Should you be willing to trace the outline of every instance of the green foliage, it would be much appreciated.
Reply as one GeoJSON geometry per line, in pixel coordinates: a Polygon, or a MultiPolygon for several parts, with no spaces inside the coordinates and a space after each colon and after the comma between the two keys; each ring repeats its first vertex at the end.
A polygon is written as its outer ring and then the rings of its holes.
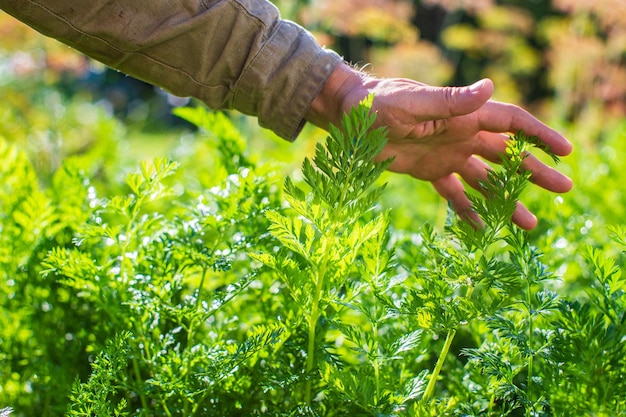
{"type": "Polygon", "coordinates": [[[115,396],[117,387],[125,385],[124,372],[129,351],[127,341],[131,337],[130,333],[123,333],[107,344],[105,348],[92,363],[92,372],[86,383],[81,383],[78,379],[74,384],[69,398],[70,404],[67,415],[72,416],[98,416],[115,417],[129,415],[125,411],[127,404],[124,398],[120,399],[118,404],[112,405],[109,396],[115,396]]]}
{"type": "Polygon", "coordinates": [[[302,165],[301,180],[287,177],[281,190],[272,170],[246,155],[243,137],[226,117],[195,108],[176,112],[199,126],[198,131],[177,160],[158,157],[125,174],[124,181],[90,176],[94,155],[69,157],[43,186],[27,157],[16,146],[1,142],[0,242],[0,405],[13,408],[12,415],[135,416],[265,415],[276,416],[504,416],[615,415],[626,414],[625,355],[626,282],[621,271],[626,250],[626,229],[618,224],[608,230],[611,241],[585,246],[579,282],[586,282],[585,291],[572,292],[550,263],[555,254],[538,248],[537,239],[510,223],[511,216],[530,179],[521,164],[539,142],[519,132],[510,139],[506,154],[482,184],[482,197],[470,196],[482,224],[459,221],[451,212],[442,231],[427,224],[407,230],[396,227],[392,211],[382,206],[387,188],[380,179],[389,162],[374,159],[385,144],[385,130],[372,128],[376,115],[370,111],[371,97],[352,110],[302,165]]]}
{"type": "MultiPolygon", "coordinates": [[[[213,404],[214,393],[231,384],[241,392],[246,384],[233,376],[240,364],[257,356],[264,347],[276,343],[282,331],[280,325],[247,322],[240,326],[226,306],[255,280],[254,271],[242,253],[266,239],[255,231],[267,228],[262,212],[278,203],[271,181],[257,173],[251,164],[232,173],[222,169],[223,177],[211,179],[223,185],[208,189],[185,188],[166,182],[174,178],[178,164],[161,157],[140,165],[139,172],[126,175],[127,193],[101,199],[80,168],[82,160],[69,159],[53,178],[51,187],[41,191],[36,175],[24,155],[3,142],[5,159],[2,173],[7,193],[3,193],[2,238],[6,243],[2,259],[3,281],[2,327],[3,385],[1,402],[13,405],[19,414],[58,415],[65,409],[73,379],[89,374],[89,357],[105,348],[93,365],[92,375],[84,385],[74,382],[68,414],[75,415],[113,415],[150,413],[155,397],[162,414],[200,415],[232,406],[229,402],[213,404]],[[123,342],[107,343],[123,333],[123,342]]],[[[227,120],[221,119],[217,129],[234,130],[227,120]]],[[[233,148],[222,159],[232,156],[233,148]]]]}

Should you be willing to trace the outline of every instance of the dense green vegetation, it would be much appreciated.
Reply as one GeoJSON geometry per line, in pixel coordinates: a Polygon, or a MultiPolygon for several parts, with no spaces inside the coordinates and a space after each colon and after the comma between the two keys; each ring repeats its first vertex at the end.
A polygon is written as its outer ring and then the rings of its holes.
{"type": "MultiPolygon", "coordinates": [[[[281,143],[240,116],[215,113],[191,106],[174,111],[194,129],[154,124],[148,116],[161,106],[152,100],[123,111],[127,127],[111,116],[110,106],[92,102],[94,95],[70,88],[69,73],[89,64],[67,50],[24,31],[4,18],[0,63],[1,116],[0,145],[0,417],[12,409],[11,416],[202,416],[206,415],[441,416],[626,416],[626,278],[622,273],[626,259],[626,177],[620,156],[626,153],[626,126],[619,96],[600,87],[619,78],[625,52],[617,46],[620,32],[600,2],[570,10],[562,0],[554,9],[535,1],[526,8],[519,1],[454,12],[438,38],[441,56],[463,50],[463,65],[451,72],[433,65],[430,75],[442,83],[474,76],[479,61],[492,61],[480,74],[493,76],[509,97],[524,99],[572,139],[576,150],[557,167],[574,179],[575,189],[561,197],[535,188],[519,168],[524,149],[532,149],[532,139],[518,135],[509,147],[509,157],[484,185],[489,198],[472,197],[487,226],[481,231],[459,222],[427,184],[383,172],[386,163],[371,160],[385,140],[383,131],[371,131],[366,103],[344,119],[346,136],[337,129],[326,140],[318,130],[307,130],[296,144],[281,143]],[[601,49],[576,49],[605,63],[606,75],[599,84],[588,67],[556,47],[576,42],[601,49]],[[540,216],[538,229],[524,233],[507,221],[517,197],[540,216]],[[486,35],[502,40],[503,32],[508,40],[502,50],[481,51],[467,40],[486,35]],[[550,80],[541,80],[541,69],[533,57],[550,56],[550,80]],[[524,94],[535,81],[545,89],[536,96],[524,94]],[[15,44],[29,53],[16,54],[15,44]]],[[[338,33],[332,22],[318,25],[339,40],[348,35],[367,46],[368,59],[386,48],[393,51],[431,51],[421,40],[411,47],[386,37],[390,31],[338,33]]],[[[315,16],[315,3],[296,2],[293,15],[315,16]]],[[[396,25],[406,38],[411,22],[396,25]]]]}
{"type": "MultiPolygon", "coordinates": [[[[286,180],[283,193],[273,170],[248,158],[243,140],[226,117],[199,109],[180,109],[177,113],[202,128],[178,163],[159,157],[126,175],[124,185],[94,170],[94,155],[76,156],[63,161],[48,185],[42,186],[26,154],[5,141],[2,145],[2,331],[2,402],[15,408],[19,415],[255,415],[580,415],[619,415],[624,414],[626,283],[621,274],[626,230],[618,226],[604,228],[592,246],[581,241],[596,227],[587,220],[579,226],[575,215],[558,227],[545,220],[540,234],[529,235],[512,226],[508,219],[528,180],[519,168],[528,143],[522,136],[511,142],[508,158],[484,186],[489,199],[475,198],[476,208],[487,224],[483,231],[449,217],[445,230],[437,231],[423,221],[411,228],[396,228],[389,210],[379,203],[386,192],[378,180],[386,164],[371,161],[384,143],[384,131],[369,131],[373,118],[364,105],[344,120],[346,135],[337,130],[302,165],[302,181],[286,180]],[[196,164],[199,157],[213,163],[196,164]]],[[[551,202],[533,201],[539,210],[559,219],[574,212],[577,200],[561,197],[551,202]]]]}

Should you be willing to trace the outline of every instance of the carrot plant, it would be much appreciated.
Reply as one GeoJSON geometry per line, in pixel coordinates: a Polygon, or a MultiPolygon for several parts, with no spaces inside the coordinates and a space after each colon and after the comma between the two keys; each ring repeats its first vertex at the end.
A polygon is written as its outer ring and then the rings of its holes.
{"type": "Polygon", "coordinates": [[[583,248],[585,293],[571,293],[528,234],[511,223],[511,215],[531,176],[523,168],[524,158],[539,142],[519,132],[511,137],[506,154],[481,185],[482,196],[469,195],[483,224],[461,222],[451,213],[443,231],[426,224],[400,230],[392,222],[391,210],[379,204],[386,189],[380,177],[390,162],[375,159],[385,144],[385,129],[375,129],[370,97],[351,111],[302,165],[301,180],[286,178],[281,190],[273,169],[247,156],[242,136],[225,116],[198,109],[180,109],[177,114],[198,126],[198,132],[176,159],[157,158],[126,174],[124,183],[91,175],[93,159],[68,158],[45,187],[27,158],[14,146],[1,141],[0,248],[0,408],[0,415],[141,416],[269,415],[276,416],[550,416],[626,414],[626,328],[626,282],[621,272],[626,248],[626,231],[622,226],[610,229],[613,245],[583,248]]]}

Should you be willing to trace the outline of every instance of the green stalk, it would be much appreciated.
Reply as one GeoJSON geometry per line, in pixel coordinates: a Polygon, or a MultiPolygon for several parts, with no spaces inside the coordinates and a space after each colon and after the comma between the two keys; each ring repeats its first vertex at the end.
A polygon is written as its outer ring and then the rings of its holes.
{"type": "MultiPolygon", "coordinates": [[[[324,284],[324,280],[326,273],[326,266],[328,262],[328,257],[325,256],[316,274],[315,291],[313,294],[313,302],[311,308],[311,314],[309,317],[309,336],[306,361],[306,371],[307,375],[311,373],[315,364],[315,341],[317,322],[319,318],[319,304],[324,284]]],[[[304,398],[307,404],[311,404],[313,385],[310,378],[306,382],[305,394],[304,398]]],[[[324,249],[326,246],[324,243],[324,249]]]]}
{"type": "Polygon", "coordinates": [[[429,399],[432,395],[434,391],[436,382],[444,363],[450,347],[456,333],[456,329],[452,329],[448,331],[446,339],[443,347],[437,362],[429,380],[429,382],[425,392],[424,391],[423,400],[425,401],[429,399]]]}
{"type": "MultiPolygon", "coordinates": [[[[207,269],[205,266],[202,270],[201,280],[199,285],[197,297],[195,301],[194,308],[196,312],[199,310],[201,304],[202,292],[207,273],[207,269]]],[[[189,328],[187,336],[187,346],[189,347],[192,345],[193,341],[195,326],[196,322],[196,318],[194,317],[189,324],[189,328]]]]}
{"type": "MultiPolygon", "coordinates": [[[[329,261],[328,248],[329,242],[332,246],[336,237],[337,225],[345,225],[344,209],[346,204],[345,197],[350,186],[353,175],[354,168],[359,161],[355,158],[351,158],[347,167],[344,172],[346,179],[341,187],[340,198],[335,208],[329,207],[329,215],[334,224],[331,225],[326,239],[322,239],[322,252],[324,255],[315,275],[316,280],[314,293],[312,298],[311,313],[309,317],[308,342],[307,351],[306,372],[308,376],[313,370],[315,366],[315,346],[317,322],[319,318],[320,314],[319,306],[321,299],[329,261]]],[[[312,382],[309,377],[306,382],[305,393],[305,400],[308,405],[312,400],[312,382]]],[[[359,140],[367,133],[358,134],[359,140]]],[[[358,146],[357,144],[354,151],[356,155],[358,146]]]]}
{"type": "MultiPolygon", "coordinates": [[[[323,288],[327,273],[329,258],[328,251],[329,241],[331,246],[335,239],[336,234],[336,230],[332,225],[326,239],[322,238],[322,244],[321,253],[325,254],[316,270],[315,277],[315,288],[312,300],[311,311],[309,318],[308,340],[306,370],[307,375],[311,373],[315,366],[315,345],[317,324],[320,314],[319,306],[322,296],[323,288]]],[[[312,400],[312,382],[310,378],[306,381],[305,394],[305,403],[310,404],[312,400]]],[[[343,204],[340,203],[338,210],[339,214],[343,208],[343,204]]]]}
{"type": "MultiPolygon", "coordinates": [[[[201,303],[202,293],[207,273],[207,267],[203,267],[202,272],[201,279],[199,284],[197,296],[194,307],[196,312],[199,310],[201,303]]],[[[187,349],[191,349],[192,347],[194,336],[196,320],[196,317],[193,317],[189,325],[187,336],[187,349]]],[[[189,377],[192,372],[191,365],[191,361],[188,361],[184,376],[186,385],[189,386],[189,377]]],[[[189,415],[189,410],[190,402],[186,401],[184,404],[184,414],[185,416],[189,415]]],[[[192,409],[192,415],[195,415],[197,408],[197,406],[192,409]]],[[[204,401],[200,401],[196,404],[200,404],[204,401]]],[[[189,400],[193,401],[192,399],[189,400]]]]}
{"type": "MultiPolygon", "coordinates": [[[[527,294],[528,327],[528,342],[529,356],[528,360],[527,381],[527,394],[530,400],[532,389],[533,365],[534,353],[532,347],[533,323],[533,315],[531,303],[531,284],[530,279],[527,278],[528,287],[527,294]]],[[[530,416],[531,409],[526,409],[526,416],[530,416]]]]}
{"type": "Polygon", "coordinates": [[[492,394],[489,402],[488,413],[488,417],[492,415],[492,413],[495,403],[495,396],[496,395],[492,394]]]}
{"type": "Polygon", "coordinates": [[[380,397],[380,365],[379,361],[380,357],[379,353],[378,336],[378,322],[373,323],[374,342],[375,341],[373,346],[376,350],[374,362],[373,364],[375,373],[375,377],[376,395],[374,403],[378,409],[378,404],[380,397]]]}
{"type": "MultiPolygon", "coordinates": [[[[160,400],[160,402],[162,407],[167,417],[172,417],[172,414],[169,409],[166,402],[162,397],[160,400]]],[[[185,415],[187,415],[186,412],[185,415]]]]}
{"type": "Polygon", "coordinates": [[[137,358],[133,357],[132,362],[136,380],[138,392],[141,402],[144,411],[140,414],[145,415],[148,411],[149,407],[147,399],[143,393],[142,384],[143,386],[143,379],[142,381],[139,365],[137,358]]]}
{"type": "MultiPolygon", "coordinates": [[[[423,400],[428,400],[433,394],[436,382],[444,363],[450,347],[456,333],[456,329],[452,329],[448,331],[445,342],[439,357],[432,374],[425,392],[423,396],[423,400]]],[[[468,287],[465,297],[467,299],[469,299],[473,293],[474,287],[470,284],[468,287]]]]}
{"type": "MultiPolygon", "coordinates": [[[[314,364],[315,339],[316,335],[316,325],[319,314],[318,307],[317,303],[313,305],[313,309],[309,320],[308,339],[307,356],[306,369],[306,373],[309,374],[313,370],[314,364]]],[[[310,378],[306,381],[305,396],[305,402],[310,405],[312,398],[312,382],[310,378]]]]}

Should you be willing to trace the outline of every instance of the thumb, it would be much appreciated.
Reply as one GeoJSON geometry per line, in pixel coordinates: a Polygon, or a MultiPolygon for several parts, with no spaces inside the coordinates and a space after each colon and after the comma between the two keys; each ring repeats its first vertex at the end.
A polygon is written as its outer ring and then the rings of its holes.
{"type": "Polygon", "coordinates": [[[492,96],[494,89],[493,82],[489,79],[485,78],[471,85],[462,87],[445,87],[440,89],[442,103],[441,104],[447,111],[448,117],[455,116],[459,116],[471,113],[477,110],[487,102],[492,96]]]}

